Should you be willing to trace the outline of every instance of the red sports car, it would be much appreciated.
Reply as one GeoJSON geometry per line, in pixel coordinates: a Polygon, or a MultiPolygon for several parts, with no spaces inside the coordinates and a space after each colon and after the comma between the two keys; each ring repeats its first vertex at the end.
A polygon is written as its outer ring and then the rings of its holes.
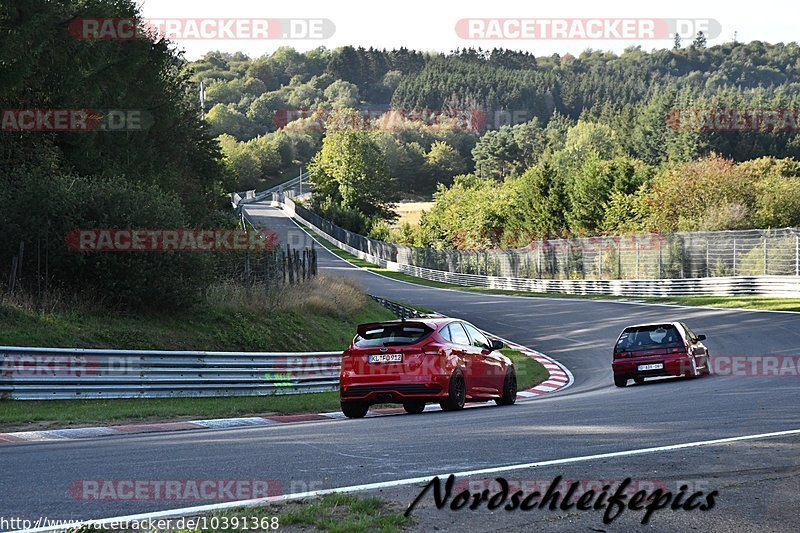
{"type": "Polygon", "coordinates": [[[444,411],[462,409],[466,401],[487,401],[493,399],[499,405],[509,405],[515,402],[517,394],[517,383],[513,362],[497,351],[503,347],[502,341],[488,338],[471,324],[457,319],[438,317],[363,324],[358,326],[357,333],[350,346],[343,352],[340,379],[341,408],[346,417],[356,418],[365,416],[370,405],[378,403],[402,403],[407,413],[422,413],[427,402],[438,402],[444,411]]]}
{"type": "Polygon", "coordinates": [[[684,322],[673,322],[638,325],[625,328],[618,339],[614,349],[612,367],[615,386],[626,387],[628,379],[633,379],[637,383],[642,383],[646,377],[671,376],[688,376],[692,377],[711,374],[711,367],[708,350],[701,342],[706,339],[705,335],[696,335],[684,322]]]}

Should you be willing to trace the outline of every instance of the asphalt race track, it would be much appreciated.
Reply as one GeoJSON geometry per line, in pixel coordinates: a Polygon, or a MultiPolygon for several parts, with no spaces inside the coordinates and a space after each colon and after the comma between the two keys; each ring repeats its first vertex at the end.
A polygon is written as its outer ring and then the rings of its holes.
{"type": "MultiPolygon", "coordinates": [[[[317,260],[322,270],[355,278],[371,293],[470,320],[482,329],[543,352],[569,367],[576,381],[570,388],[510,407],[485,407],[458,412],[329,421],[270,427],[206,430],[0,447],[0,498],[5,516],[90,519],[190,506],[198,502],[152,501],[82,501],[69,495],[70,484],[79,480],[180,480],[193,479],[276,480],[284,492],[347,486],[711,440],[800,429],[800,377],[716,375],[708,378],[663,380],[617,389],[610,378],[610,350],[621,329],[628,324],[653,320],[683,320],[708,338],[706,343],[712,356],[800,355],[800,318],[799,314],[689,308],[573,299],[508,297],[435,289],[391,280],[351,266],[322,249],[317,260]]],[[[598,531],[646,528],[651,531],[713,530],[718,531],[796,531],[797,500],[800,489],[800,434],[513,470],[476,478],[503,476],[511,480],[550,480],[559,474],[570,480],[622,480],[662,483],[677,491],[677,486],[689,482],[703,491],[719,490],[716,507],[706,512],[661,510],[643,527],[641,511],[628,511],[610,526],[602,523],[602,512],[518,512],[436,509],[428,496],[415,513],[418,530],[447,529],[468,531],[540,529],[598,531]]],[[[254,204],[246,208],[251,219],[271,228],[294,245],[308,237],[277,209],[254,204]]],[[[420,485],[384,489],[380,494],[405,508],[420,491],[420,485]]]]}

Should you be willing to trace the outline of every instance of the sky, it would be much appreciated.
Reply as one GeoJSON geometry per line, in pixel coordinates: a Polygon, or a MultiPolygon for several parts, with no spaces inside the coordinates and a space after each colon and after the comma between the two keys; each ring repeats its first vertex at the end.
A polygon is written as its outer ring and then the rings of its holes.
{"type": "MultiPolygon", "coordinates": [[[[759,40],[771,43],[797,41],[799,36],[795,16],[799,10],[796,2],[782,1],[756,3],[721,1],[673,0],[659,4],[637,1],[594,1],[548,2],[497,0],[444,0],[357,1],[341,2],[314,0],[273,1],[269,0],[140,0],[143,16],[148,19],[306,19],[327,19],[332,35],[322,39],[199,39],[179,38],[174,40],[191,61],[211,50],[230,52],[242,51],[252,58],[267,54],[282,46],[291,46],[301,51],[323,46],[330,48],[349,45],[392,49],[403,46],[417,50],[446,52],[459,47],[501,47],[531,51],[537,55],[566,54],[577,55],[588,48],[620,52],[630,46],[640,45],[645,50],[673,46],[670,38],[647,39],[649,19],[667,19],[657,25],[656,33],[660,36],[676,20],[682,20],[686,32],[706,26],[719,29],[708,41],[709,45],[732,41],[735,35],[739,42],[759,40]],[[635,26],[626,39],[618,39],[613,26],[602,33],[607,39],[592,39],[595,35],[582,36],[581,28],[598,29],[570,19],[599,19],[621,20],[635,26]],[[547,19],[565,20],[574,38],[564,40],[562,32],[546,35],[547,19]],[[502,23],[483,21],[463,22],[461,36],[455,29],[460,19],[512,19],[502,23]],[[471,28],[471,33],[487,39],[468,39],[466,28],[471,28]],[[526,34],[520,35],[520,26],[519,19],[525,19],[526,34]],[[522,38],[496,39],[498,26],[502,36],[522,38]],[[530,30],[534,20],[539,30],[530,30]]],[[[304,28],[301,20],[296,28],[304,28]]]]}

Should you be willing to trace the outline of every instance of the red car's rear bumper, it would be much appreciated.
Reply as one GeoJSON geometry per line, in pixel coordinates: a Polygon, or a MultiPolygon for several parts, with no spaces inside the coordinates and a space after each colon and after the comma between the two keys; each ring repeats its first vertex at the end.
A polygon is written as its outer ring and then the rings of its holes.
{"type": "Polygon", "coordinates": [[[628,378],[647,377],[670,376],[684,376],[691,372],[692,365],[692,360],[690,356],[684,352],[680,354],[675,354],[656,356],[623,358],[614,360],[612,364],[612,369],[615,376],[628,378]],[[639,370],[639,365],[649,365],[663,363],[663,369],[639,370]]]}
{"type": "Polygon", "coordinates": [[[448,396],[449,375],[431,375],[409,376],[385,375],[348,375],[344,372],[340,378],[340,396],[342,401],[358,401],[372,403],[383,403],[402,402],[408,400],[438,401],[448,396]]]}

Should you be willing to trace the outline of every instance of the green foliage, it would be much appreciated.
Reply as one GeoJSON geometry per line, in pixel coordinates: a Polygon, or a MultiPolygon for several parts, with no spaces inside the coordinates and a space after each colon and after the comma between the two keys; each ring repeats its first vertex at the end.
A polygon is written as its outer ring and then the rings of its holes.
{"type": "Polygon", "coordinates": [[[135,110],[148,118],[145,128],[121,132],[105,131],[58,133],[4,134],[0,150],[0,221],[4,230],[0,240],[0,264],[6,272],[21,240],[27,246],[21,285],[29,291],[46,274],[36,270],[36,254],[30,252],[39,246],[47,261],[47,285],[130,306],[179,306],[196,297],[208,280],[214,263],[213,258],[174,253],[134,254],[82,254],[69,252],[64,244],[66,232],[75,228],[181,228],[215,223],[222,202],[223,176],[219,148],[201,117],[196,90],[189,77],[205,72],[209,79],[228,79],[213,72],[220,69],[212,55],[196,73],[183,69],[184,61],[168,42],[142,39],[124,41],[75,39],[65,28],[68,21],[84,17],[139,18],[137,3],[127,0],[69,0],[58,2],[21,0],[11,9],[0,9],[0,98],[4,108],[67,108],[135,110]]]}
{"type": "Polygon", "coordinates": [[[346,209],[358,211],[367,217],[376,217],[392,221],[396,216],[392,210],[396,197],[395,181],[387,174],[385,158],[378,145],[369,132],[341,130],[329,132],[324,139],[322,148],[312,160],[309,166],[310,177],[315,186],[315,203],[327,198],[340,203],[346,209]]]}

